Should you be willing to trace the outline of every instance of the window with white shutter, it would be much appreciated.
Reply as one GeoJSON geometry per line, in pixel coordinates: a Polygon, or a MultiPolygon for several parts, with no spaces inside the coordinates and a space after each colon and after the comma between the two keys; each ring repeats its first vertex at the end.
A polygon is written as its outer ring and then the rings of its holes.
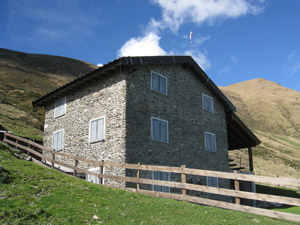
{"type": "MultiPolygon", "coordinates": [[[[168,172],[153,171],[152,174],[152,179],[156,180],[169,181],[170,181],[170,173],[168,172]]],[[[163,186],[153,185],[153,189],[154,191],[165,192],[169,193],[170,191],[170,187],[166,186],[163,186]]]]}
{"type": "Polygon", "coordinates": [[[206,132],[205,133],[205,150],[213,152],[216,152],[217,151],[216,146],[216,135],[212,133],[206,132]]]}
{"type": "Polygon", "coordinates": [[[214,187],[218,187],[218,178],[216,177],[207,177],[207,186],[214,187]]]}
{"type": "Polygon", "coordinates": [[[90,143],[100,141],[105,139],[105,117],[103,116],[104,117],[97,118],[90,121],[89,138],[90,143]]]}
{"type": "Polygon", "coordinates": [[[167,77],[164,76],[157,73],[153,71],[151,71],[151,90],[152,90],[156,91],[165,95],[167,95],[167,77]]]}
{"type": "Polygon", "coordinates": [[[151,117],[151,128],[152,140],[158,141],[161,142],[168,143],[168,121],[153,117],[151,117]]]}
{"type": "Polygon", "coordinates": [[[53,139],[52,146],[53,150],[58,151],[63,149],[63,130],[60,130],[53,133],[53,139]]]}
{"type": "Polygon", "coordinates": [[[203,110],[213,113],[214,113],[213,100],[213,98],[207,95],[203,94],[202,94],[203,110]]]}
{"type": "Polygon", "coordinates": [[[58,99],[55,103],[54,116],[55,118],[60,116],[65,115],[66,111],[66,97],[65,97],[58,99]]]}

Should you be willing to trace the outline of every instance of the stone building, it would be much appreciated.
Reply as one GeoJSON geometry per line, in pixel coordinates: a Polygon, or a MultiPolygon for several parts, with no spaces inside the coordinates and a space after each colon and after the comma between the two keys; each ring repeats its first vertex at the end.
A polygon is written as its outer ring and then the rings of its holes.
{"type": "MultiPolygon", "coordinates": [[[[107,64],[59,88],[33,102],[34,107],[44,106],[46,110],[44,132],[44,145],[57,150],[91,159],[123,163],[139,163],[149,165],[179,166],[184,165],[188,168],[194,168],[219,171],[229,171],[228,150],[252,147],[260,143],[255,136],[234,113],[236,109],[232,104],[213,82],[190,56],[155,56],[151,57],[123,57],[107,64]]],[[[199,183],[212,186],[228,187],[229,183],[220,179],[207,177],[203,178],[188,177],[188,182],[199,183]]],[[[166,180],[176,180],[181,178],[173,174],[154,172],[150,173],[143,173],[144,177],[166,180]]],[[[111,170],[114,174],[131,176],[130,171],[118,170],[111,170]]],[[[155,190],[169,191],[168,188],[154,187],[155,190]]]]}

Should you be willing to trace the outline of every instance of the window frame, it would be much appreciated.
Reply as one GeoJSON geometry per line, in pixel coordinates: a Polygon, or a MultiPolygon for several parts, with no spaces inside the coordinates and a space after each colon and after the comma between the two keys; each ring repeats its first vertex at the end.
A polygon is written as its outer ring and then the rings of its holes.
{"type": "Polygon", "coordinates": [[[214,101],[213,97],[210,96],[206,94],[202,94],[202,100],[203,110],[207,112],[214,113],[214,101]],[[212,111],[209,111],[205,109],[205,103],[204,98],[208,98],[212,100],[212,111]]]}
{"type": "Polygon", "coordinates": [[[62,151],[64,148],[64,129],[59,129],[61,130],[58,130],[54,132],[53,131],[52,138],[52,149],[55,151],[62,151]],[[57,133],[59,133],[62,132],[62,140],[61,149],[55,150],[54,147],[54,135],[57,133]]]}
{"type": "MultiPolygon", "coordinates": [[[[155,179],[154,178],[154,174],[155,172],[166,173],[168,174],[168,180],[158,180],[161,181],[170,181],[170,172],[155,171],[152,171],[152,180],[157,180],[155,179]]],[[[154,185],[152,185],[152,191],[154,191],[155,186],[158,186],[163,188],[167,188],[168,190],[167,192],[159,191],[160,192],[166,193],[170,193],[170,187],[168,186],[154,185]]]]}
{"type": "MultiPolygon", "coordinates": [[[[218,188],[219,186],[219,181],[218,177],[213,177],[207,176],[206,183],[207,181],[206,186],[218,188]],[[216,186],[213,185],[209,185],[208,179],[211,178],[213,180],[216,179],[216,186]]],[[[212,180],[212,184],[214,183],[212,180]]]]}
{"type": "MultiPolygon", "coordinates": [[[[153,71],[151,71],[151,90],[156,92],[167,96],[168,94],[168,81],[167,77],[157,72],[153,71]],[[165,79],[166,81],[166,88],[165,86],[166,90],[166,93],[161,92],[160,89],[160,85],[159,86],[159,90],[157,90],[153,89],[153,74],[157,75],[159,78],[161,77],[165,79]]],[[[160,82],[158,83],[160,84],[160,82]]]]}
{"type": "Polygon", "coordinates": [[[168,126],[168,122],[169,121],[165,120],[155,117],[151,117],[151,137],[152,141],[160,142],[162,143],[169,143],[169,137],[168,126]],[[157,120],[161,122],[165,122],[167,126],[166,132],[166,136],[167,138],[166,142],[165,141],[157,140],[154,139],[154,132],[153,121],[156,120],[157,120]]]}
{"type": "Polygon", "coordinates": [[[204,138],[205,150],[209,152],[213,152],[216,153],[217,151],[217,145],[216,134],[210,132],[206,132],[205,130],[204,134],[204,138]],[[215,144],[215,151],[209,150],[207,149],[206,142],[207,144],[206,139],[206,134],[213,135],[214,136],[215,144]]]}
{"type": "Polygon", "coordinates": [[[67,106],[66,102],[67,104],[66,97],[65,95],[64,97],[60,98],[55,101],[54,110],[54,118],[58,118],[63,116],[66,115],[66,111],[67,107],[66,104],[67,106]],[[63,105],[64,109],[64,113],[60,115],[56,115],[57,109],[58,109],[57,104],[58,101],[63,99],[64,100],[64,104],[63,105]]]}
{"type": "Polygon", "coordinates": [[[89,122],[89,142],[90,144],[95,143],[102,141],[104,141],[106,136],[105,134],[106,128],[105,130],[106,126],[105,116],[101,116],[101,117],[91,119],[89,122]],[[91,132],[91,128],[93,120],[94,121],[98,120],[102,119],[103,119],[103,138],[99,140],[91,141],[91,136],[92,138],[91,132]]]}

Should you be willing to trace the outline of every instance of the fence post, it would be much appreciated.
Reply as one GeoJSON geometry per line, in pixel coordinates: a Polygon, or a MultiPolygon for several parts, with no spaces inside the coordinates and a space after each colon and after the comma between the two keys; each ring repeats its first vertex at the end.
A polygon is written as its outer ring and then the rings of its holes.
{"type": "MultiPolygon", "coordinates": [[[[239,180],[234,180],[234,182],[235,190],[238,191],[240,190],[240,185],[239,180]]],[[[236,197],[235,200],[236,204],[240,205],[240,198],[236,197]]],[[[233,172],[236,174],[238,174],[238,171],[236,170],[233,172]]]]}
{"type": "MultiPolygon", "coordinates": [[[[28,143],[28,148],[32,147],[31,146],[29,140],[28,143]]],[[[27,155],[30,156],[30,153],[31,152],[27,151],[27,155]]]]}
{"type": "MultiPolygon", "coordinates": [[[[51,164],[51,168],[54,169],[54,162],[52,160],[51,164]]],[[[52,153],[52,159],[55,160],[55,155],[56,154],[52,153]]]]}
{"type": "MultiPolygon", "coordinates": [[[[139,168],[141,164],[140,165],[140,161],[138,164],[137,175],[138,180],[140,177],[140,169],[139,168]]],[[[140,183],[137,183],[137,191],[141,190],[140,189],[140,183]]]]}
{"type": "MultiPolygon", "coordinates": [[[[101,160],[100,167],[100,174],[103,175],[104,173],[104,165],[103,167],[104,160],[101,160]]],[[[100,185],[103,184],[103,178],[99,176],[98,179],[99,179],[99,183],[100,185]]]]}
{"type": "MultiPolygon", "coordinates": [[[[181,183],[184,184],[186,183],[186,174],[185,173],[181,173],[181,183]]],[[[182,195],[186,195],[186,189],[184,188],[182,188],[182,195]]],[[[184,165],[182,165],[181,167],[182,171],[186,166],[184,165]]]]}
{"type": "MultiPolygon", "coordinates": [[[[74,166],[77,167],[78,165],[78,161],[76,158],[74,161],[74,166]]],[[[73,176],[76,176],[77,172],[77,171],[74,167],[73,176]]],[[[79,154],[75,155],[78,156],[78,155],[79,154]]]]}

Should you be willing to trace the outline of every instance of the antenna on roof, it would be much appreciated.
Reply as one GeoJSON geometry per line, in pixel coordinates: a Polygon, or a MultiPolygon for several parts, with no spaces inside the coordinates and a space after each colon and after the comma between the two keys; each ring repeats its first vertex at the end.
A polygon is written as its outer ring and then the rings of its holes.
{"type": "Polygon", "coordinates": [[[190,54],[192,57],[192,39],[193,33],[194,32],[190,31],[190,37],[189,35],[190,41],[190,54]]]}

